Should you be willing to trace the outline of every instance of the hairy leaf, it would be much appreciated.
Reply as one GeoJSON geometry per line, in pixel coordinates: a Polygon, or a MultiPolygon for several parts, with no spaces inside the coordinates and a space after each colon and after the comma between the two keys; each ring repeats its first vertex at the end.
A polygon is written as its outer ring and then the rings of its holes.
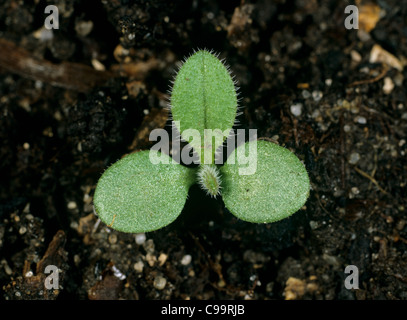
{"type": "MultiPolygon", "coordinates": [[[[177,75],[172,89],[171,98],[171,110],[174,122],[180,132],[183,139],[190,143],[199,156],[201,163],[213,163],[214,153],[227,137],[234,124],[237,112],[237,97],[233,79],[232,79],[228,70],[220,60],[208,51],[201,50],[189,57],[182,66],[177,75]],[[205,141],[204,137],[206,128],[213,130],[214,138],[205,141]],[[186,129],[194,129],[198,131],[201,139],[194,139],[186,129]],[[205,148],[210,156],[205,158],[205,148]]],[[[207,137],[209,137],[208,130],[207,137]]]]}
{"type": "Polygon", "coordinates": [[[124,232],[138,233],[156,230],[169,224],[175,220],[182,211],[187,197],[189,188],[195,181],[196,171],[192,169],[168,161],[169,164],[152,164],[149,157],[149,152],[159,152],[151,150],[152,151],[142,151],[128,155],[116,162],[104,172],[97,185],[94,197],[94,204],[96,212],[101,220],[114,229],[124,232]]]}
{"type": "MultiPolygon", "coordinates": [[[[246,165],[239,164],[236,158],[237,149],[229,156],[236,160],[234,164],[226,163],[221,169],[223,184],[222,195],[225,205],[234,215],[243,220],[258,223],[265,223],[274,222],[286,218],[301,208],[308,198],[310,186],[309,178],[305,167],[295,155],[287,149],[270,142],[259,140],[257,143],[257,155],[254,153],[249,154],[249,163],[257,160],[257,169],[255,173],[251,175],[243,175],[239,174],[239,168],[246,165]]],[[[248,153],[250,143],[256,142],[249,142],[237,148],[245,148],[246,153],[248,153]]]]}

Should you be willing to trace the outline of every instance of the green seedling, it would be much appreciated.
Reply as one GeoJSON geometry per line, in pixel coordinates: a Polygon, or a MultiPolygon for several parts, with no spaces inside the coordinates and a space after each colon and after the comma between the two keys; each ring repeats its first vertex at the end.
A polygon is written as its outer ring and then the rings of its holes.
{"type": "Polygon", "coordinates": [[[221,195],[227,209],[237,217],[245,221],[256,223],[270,223],[286,218],[300,209],[308,198],[310,186],[309,178],[305,167],[291,151],[268,141],[260,140],[249,141],[234,149],[223,166],[217,163],[217,153],[231,132],[238,114],[238,100],[235,85],[228,68],[215,55],[205,50],[200,50],[185,60],[178,72],[172,87],[170,105],[174,125],[184,141],[188,142],[197,156],[199,165],[193,168],[184,166],[174,161],[167,155],[156,150],[139,151],[126,156],[115,163],[106,170],[98,182],[94,196],[94,206],[99,218],[111,228],[124,232],[136,233],[152,231],[166,226],[175,220],[181,212],[188,196],[189,188],[197,182],[211,198],[221,195]],[[248,163],[256,163],[256,170],[248,173],[241,173],[248,163]],[[153,155],[165,161],[155,164],[150,160],[153,155]],[[207,135],[209,129],[212,135],[207,135]],[[241,161],[243,154],[245,161],[241,161]]]}

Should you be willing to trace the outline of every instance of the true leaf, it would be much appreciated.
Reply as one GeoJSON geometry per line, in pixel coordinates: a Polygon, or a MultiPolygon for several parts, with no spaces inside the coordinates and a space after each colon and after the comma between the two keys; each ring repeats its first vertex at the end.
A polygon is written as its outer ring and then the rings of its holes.
{"type": "MultiPolygon", "coordinates": [[[[295,155],[287,149],[270,142],[261,140],[257,142],[257,156],[255,153],[249,154],[249,163],[252,161],[257,161],[257,169],[255,173],[251,175],[243,175],[239,174],[239,169],[242,165],[236,160],[234,164],[226,162],[221,168],[221,172],[223,180],[222,188],[222,196],[226,207],[236,216],[241,219],[249,222],[264,223],[274,222],[285,218],[297,211],[302,207],[308,198],[310,186],[309,178],[305,167],[295,155]]],[[[246,148],[246,154],[249,149],[249,143],[255,142],[249,142],[237,148],[246,148]]],[[[237,149],[229,157],[236,159],[236,155],[237,149]]]]}
{"type": "MultiPolygon", "coordinates": [[[[94,196],[94,204],[96,212],[102,221],[118,231],[136,233],[156,230],[169,224],[175,220],[182,211],[187,197],[189,188],[195,181],[195,170],[172,162],[168,159],[168,164],[154,164],[150,161],[149,152],[159,152],[152,150],[136,152],[126,156],[115,163],[104,172],[97,185],[94,196]]],[[[162,153],[162,157],[168,157],[162,153]]]]}
{"type": "Polygon", "coordinates": [[[173,119],[183,139],[190,143],[199,156],[202,163],[213,163],[214,155],[217,148],[223,143],[233,126],[236,117],[237,109],[237,100],[234,82],[229,72],[222,62],[215,56],[206,50],[202,50],[195,53],[187,59],[180,69],[177,75],[172,89],[171,98],[171,111],[173,119]],[[216,137],[209,143],[205,144],[204,133],[204,129],[213,129],[216,137]],[[194,139],[186,134],[186,129],[193,129],[198,130],[201,139],[194,139]],[[210,151],[211,158],[205,160],[204,154],[206,149],[210,151]]]}

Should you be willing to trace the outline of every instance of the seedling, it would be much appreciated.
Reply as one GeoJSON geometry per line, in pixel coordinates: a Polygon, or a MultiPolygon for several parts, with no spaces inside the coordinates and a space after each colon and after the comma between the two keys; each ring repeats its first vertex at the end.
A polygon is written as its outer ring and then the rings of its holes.
{"type": "Polygon", "coordinates": [[[115,163],[105,171],[98,182],[94,197],[94,206],[99,218],[111,228],[124,232],[138,233],[156,230],[168,225],[179,216],[187,199],[189,187],[198,182],[209,196],[216,197],[221,195],[227,209],[238,218],[252,223],[269,223],[284,219],[300,209],[308,198],[310,186],[309,178],[305,167],[295,155],[285,148],[264,140],[246,142],[235,149],[223,165],[217,164],[217,153],[231,132],[238,114],[238,101],[235,85],[228,68],[215,55],[205,50],[200,50],[185,60],[178,72],[172,87],[170,106],[174,124],[183,140],[189,143],[198,158],[199,166],[194,168],[184,166],[171,160],[170,156],[155,150],[140,151],[126,156],[115,163]],[[241,169],[249,163],[256,162],[256,171],[243,175],[241,169]],[[157,164],[152,164],[151,156],[159,157],[163,161],[157,164]],[[240,155],[248,155],[243,164],[240,155]],[[212,136],[207,136],[208,129],[212,131],[212,136]],[[204,137],[198,140],[197,136],[204,137]]]}

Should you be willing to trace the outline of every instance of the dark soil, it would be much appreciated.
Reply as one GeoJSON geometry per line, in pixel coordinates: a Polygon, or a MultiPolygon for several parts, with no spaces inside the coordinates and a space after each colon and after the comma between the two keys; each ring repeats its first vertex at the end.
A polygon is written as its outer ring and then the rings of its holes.
{"type": "Polygon", "coordinates": [[[1,299],[407,299],[407,160],[406,62],[407,58],[407,5],[401,1],[356,1],[360,12],[358,30],[345,28],[347,1],[287,0],[265,1],[74,1],[58,0],[53,2],[59,8],[59,29],[48,32],[44,27],[46,1],[28,1],[4,0],[0,5],[0,279],[1,299]],[[239,83],[244,113],[240,116],[241,128],[257,128],[259,137],[270,138],[291,149],[306,164],[312,184],[311,196],[302,210],[279,223],[260,225],[239,221],[225,208],[221,199],[211,200],[197,187],[192,187],[184,211],[174,223],[158,231],[147,233],[144,244],[140,236],[112,231],[93,214],[92,197],[98,178],[109,165],[127,153],[152,146],[148,138],[150,130],[167,125],[166,94],[178,62],[197,48],[213,49],[226,59],[239,83]],[[59,290],[47,290],[44,286],[46,265],[59,267],[59,290]],[[359,289],[346,289],[344,282],[348,264],[359,269],[359,289]],[[382,52],[377,60],[372,52],[376,44],[382,52]]]}

